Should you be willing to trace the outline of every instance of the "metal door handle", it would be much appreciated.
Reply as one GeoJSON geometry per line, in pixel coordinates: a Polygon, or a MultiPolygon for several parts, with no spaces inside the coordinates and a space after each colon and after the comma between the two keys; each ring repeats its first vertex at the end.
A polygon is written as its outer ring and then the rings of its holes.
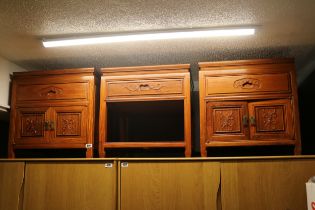
{"type": "Polygon", "coordinates": [[[50,130],[55,130],[55,124],[52,120],[50,123],[50,130]]]}
{"type": "Polygon", "coordinates": [[[55,125],[53,121],[45,121],[44,124],[44,129],[47,131],[55,130],[55,125]]]}
{"type": "Polygon", "coordinates": [[[248,126],[248,116],[246,115],[244,115],[242,119],[243,126],[248,126]]]}
{"type": "Polygon", "coordinates": [[[44,124],[44,129],[45,131],[50,130],[50,126],[49,123],[50,125],[49,121],[45,121],[44,124]]]}
{"type": "Polygon", "coordinates": [[[256,120],[254,116],[252,116],[249,118],[250,124],[250,125],[255,126],[256,124],[256,120]]]}

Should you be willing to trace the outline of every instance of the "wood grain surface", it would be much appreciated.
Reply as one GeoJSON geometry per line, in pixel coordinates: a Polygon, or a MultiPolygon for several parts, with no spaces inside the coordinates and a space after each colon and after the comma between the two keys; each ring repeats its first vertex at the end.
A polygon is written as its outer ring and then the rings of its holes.
{"type": "Polygon", "coordinates": [[[306,191],[305,184],[311,176],[315,176],[315,167],[314,160],[268,160],[263,161],[225,162],[221,163],[222,210],[241,210],[245,209],[266,210],[300,210],[307,209],[306,202],[306,191]]]}
{"type": "Polygon", "coordinates": [[[121,167],[121,210],[133,210],[137,209],[146,210],[190,210],[194,209],[198,210],[209,209],[217,209],[217,196],[219,188],[220,176],[220,167],[218,162],[147,162],[130,162],[127,167],[121,167]]]}
{"type": "Polygon", "coordinates": [[[22,187],[23,189],[24,171],[24,162],[1,162],[0,165],[0,210],[18,210],[19,206],[19,204],[23,201],[22,198],[23,193],[21,193],[22,187]]]}
{"type": "Polygon", "coordinates": [[[116,166],[114,163],[112,168],[105,168],[105,162],[73,163],[68,162],[60,163],[44,163],[46,162],[40,163],[33,162],[26,165],[26,177],[24,196],[24,203],[23,210],[87,210],[95,209],[96,210],[101,209],[112,210],[116,209],[116,192],[117,194],[116,187],[117,182],[116,175],[116,166]]]}

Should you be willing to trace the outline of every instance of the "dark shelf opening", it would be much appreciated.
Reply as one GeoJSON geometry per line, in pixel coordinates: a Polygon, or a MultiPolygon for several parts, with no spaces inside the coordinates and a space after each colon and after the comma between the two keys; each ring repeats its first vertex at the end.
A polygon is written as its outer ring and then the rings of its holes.
{"type": "Polygon", "coordinates": [[[113,149],[111,148],[106,150],[106,157],[109,158],[117,157],[122,158],[172,158],[183,157],[184,149],[185,148],[117,148],[113,149]]]}
{"type": "Polygon", "coordinates": [[[243,147],[245,146],[239,147],[208,147],[207,150],[207,156],[210,157],[230,157],[251,156],[285,156],[292,155],[294,152],[294,146],[288,145],[277,145],[273,146],[249,146],[243,147]]]}
{"type": "Polygon", "coordinates": [[[147,101],[125,102],[107,102],[107,111],[108,115],[107,120],[107,141],[110,142],[176,142],[184,140],[184,102],[181,100],[170,100],[166,101],[147,101]]]}
{"type": "Polygon", "coordinates": [[[84,149],[16,149],[15,152],[16,158],[85,158],[85,154],[86,150],[84,149]]]}

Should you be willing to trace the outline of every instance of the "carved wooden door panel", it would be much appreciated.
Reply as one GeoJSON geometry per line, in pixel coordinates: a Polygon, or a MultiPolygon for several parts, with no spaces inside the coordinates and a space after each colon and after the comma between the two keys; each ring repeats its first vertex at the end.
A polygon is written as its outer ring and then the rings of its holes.
{"type": "Polygon", "coordinates": [[[50,110],[46,107],[41,107],[39,108],[18,108],[17,111],[15,131],[16,139],[15,137],[15,142],[19,144],[32,144],[37,143],[35,144],[47,143],[49,140],[47,124],[49,118],[49,114],[48,110],[50,110]]]}
{"type": "Polygon", "coordinates": [[[52,122],[53,130],[51,140],[52,143],[86,143],[86,136],[88,120],[87,115],[87,107],[83,106],[69,106],[67,107],[52,107],[52,122]]]}
{"type": "Polygon", "coordinates": [[[249,138],[247,110],[247,102],[207,102],[207,108],[206,112],[207,122],[207,137],[206,142],[208,143],[212,141],[216,141],[221,140],[219,141],[230,140],[245,140],[249,138]]]}
{"type": "Polygon", "coordinates": [[[291,99],[281,99],[279,100],[272,100],[257,102],[253,102],[249,103],[249,113],[250,131],[251,139],[257,139],[257,140],[261,139],[265,140],[270,139],[270,140],[275,139],[275,140],[284,139],[293,139],[293,119],[292,114],[291,99]]]}

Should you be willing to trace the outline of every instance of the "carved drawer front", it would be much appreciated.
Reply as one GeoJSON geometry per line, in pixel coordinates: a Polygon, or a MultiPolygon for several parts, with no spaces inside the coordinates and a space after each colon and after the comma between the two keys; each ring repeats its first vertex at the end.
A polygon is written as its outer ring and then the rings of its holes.
{"type": "Polygon", "coordinates": [[[48,138],[47,140],[46,126],[48,118],[48,108],[22,108],[17,110],[16,130],[16,142],[19,143],[23,144],[34,143],[34,142],[39,143],[43,143],[47,142],[48,138]]]}
{"type": "Polygon", "coordinates": [[[287,139],[293,139],[293,124],[291,102],[289,99],[283,99],[281,100],[274,100],[259,102],[255,102],[249,103],[249,118],[251,135],[251,139],[280,139],[278,138],[287,139]]]}
{"type": "Polygon", "coordinates": [[[184,85],[183,83],[183,79],[157,79],[155,80],[147,80],[125,81],[111,81],[107,82],[107,89],[108,91],[107,96],[110,97],[137,96],[144,95],[151,95],[155,96],[160,95],[166,95],[183,94],[184,85]]]}
{"type": "Polygon", "coordinates": [[[38,100],[48,100],[55,99],[53,100],[72,99],[83,99],[87,98],[88,92],[88,84],[86,83],[69,83],[67,84],[59,84],[37,85],[18,85],[17,88],[17,100],[19,101],[38,100]]]}
{"type": "Polygon", "coordinates": [[[223,76],[210,76],[206,77],[206,95],[218,94],[231,93],[266,92],[291,92],[290,81],[290,77],[288,73],[282,73],[280,74],[275,74],[253,75],[235,75],[227,76],[229,75],[223,76]]]}
{"type": "Polygon", "coordinates": [[[248,132],[248,123],[247,106],[247,102],[207,102],[207,111],[206,115],[207,119],[207,142],[219,140],[247,139],[249,135],[248,132]]]}

